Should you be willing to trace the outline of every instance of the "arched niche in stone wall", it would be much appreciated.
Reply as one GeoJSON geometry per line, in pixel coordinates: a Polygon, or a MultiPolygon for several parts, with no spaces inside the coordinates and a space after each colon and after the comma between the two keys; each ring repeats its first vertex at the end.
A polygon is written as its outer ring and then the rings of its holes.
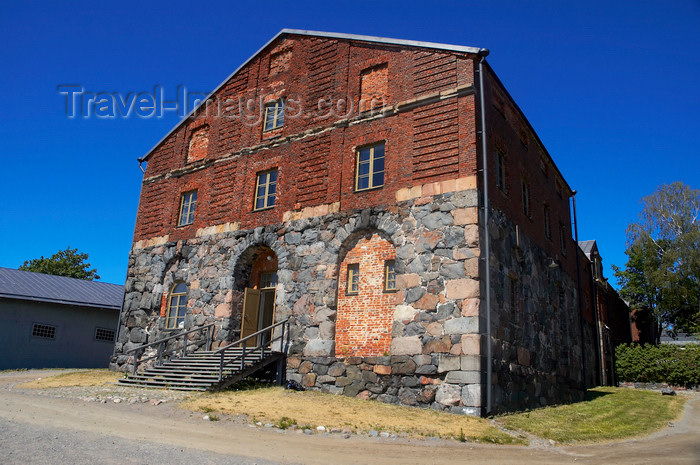
{"type": "Polygon", "coordinates": [[[335,348],[336,356],[380,356],[389,354],[395,304],[395,286],[387,286],[388,269],[392,274],[396,253],[393,245],[385,234],[377,230],[362,230],[352,234],[344,241],[339,254],[337,312],[335,335],[335,348]]]}

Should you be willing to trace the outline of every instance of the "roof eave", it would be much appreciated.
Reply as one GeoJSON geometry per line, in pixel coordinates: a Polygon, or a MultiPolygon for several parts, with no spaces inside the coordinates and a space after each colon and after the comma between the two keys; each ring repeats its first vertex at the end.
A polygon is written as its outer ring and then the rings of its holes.
{"type": "Polygon", "coordinates": [[[79,307],[113,310],[121,310],[121,304],[117,305],[107,304],[88,302],[84,302],[61,299],[56,299],[40,297],[12,294],[0,294],[0,299],[21,300],[21,301],[32,302],[53,303],[63,305],[79,307]]]}

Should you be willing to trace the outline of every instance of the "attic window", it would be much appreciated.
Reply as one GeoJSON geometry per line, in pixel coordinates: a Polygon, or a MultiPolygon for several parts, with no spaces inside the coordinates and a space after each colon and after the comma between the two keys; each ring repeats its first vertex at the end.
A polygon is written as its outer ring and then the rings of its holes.
{"type": "Polygon", "coordinates": [[[519,130],[519,136],[521,144],[524,148],[526,150],[528,150],[529,140],[527,133],[523,130],[519,130]]]}
{"type": "Polygon", "coordinates": [[[270,66],[269,73],[271,76],[289,70],[292,56],[292,49],[288,49],[272,54],[270,57],[270,66]]]}
{"type": "Polygon", "coordinates": [[[380,65],[363,70],[360,77],[360,96],[359,112],[370,110],[381,109],[386,103],[388,91],[388,65],[385,63],[380,65]]]}
{"type": "Polygon", "coordinates": [[[602,259],[599,254],[594,257],[594,277],[601,281],[604,279],[603,276],[602,259]]]}
{"type": "Polygon", "coordinates": [[[265,105],[263,132],[265,132],[280,128],[283,126],[285,113],[285,103],[283,99],[275,101],[265,105]]]}
{"type": "Polygon", "coordinates": [[[567,253],[566,241],[567,237],[565,229],[564,224],[560,223],[559,230],[560,244],[560,248],[562,255],[566,255],[567,253]]]}
{"type": "Polygon", "coordinates": [[[205,125],[193,131],[190,137],[187,156],[187,163],[189,163],[206,158],[208,150],[209,138],[209,126],[205,125]]]}
{"type": "Polygon", "coordinates": [[[493,93],[492,94],[493,106],[494,108],[503,119],[506,119],[504,107],[504,102],[502,97],[495,92],[493,93]]]}
{"type": "Polygon", "coordinates": [[[496,183],[498,188],[505,193],[507,192],[506,185],[506,166],[505,155],[501,150],[497,150],[495,159],[496,165],[496,183]]]}
{"type": "Polygon", "coordinates": [[[528,181],[524,177],[521,180],[521,192],[523,213],[524,213],[526,217],[531,218],[531,201],[530,186],[528,181]]]}

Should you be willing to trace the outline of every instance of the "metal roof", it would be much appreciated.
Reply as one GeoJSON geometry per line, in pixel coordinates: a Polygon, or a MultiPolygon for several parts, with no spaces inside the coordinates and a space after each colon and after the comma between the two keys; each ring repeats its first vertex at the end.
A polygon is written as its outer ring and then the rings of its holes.
{"type": "Polygon", "coordinates": [[[579,241],[578,245],[584,253],[588,256],[592,253],[594,249],[597,249],[596,241],[594,240],[588,240],[584,241],[579,241]]]}
{"type": "Polygon", "coordinates": [[[351,40],[406,46],[437,49],[478,54],[481,48],[420,41],[396,39],[390,38],[371,36],[328,32],[304,30],[292,29],[283,29],[275,38],[283,34],[291,34],[312,36],[351,40]]]}
{"type": "Polygon", "coordinates": [[[142,157],[138,158],[139,162],[145,161],[151,153],[167,139],[183,122],[187,120],[213,95],[217,92],[234,76],[251,61],[266,48],[280,37],[287,34],[320,37],[368,42],[395,45],[445,50],[466,53],[478,53],[483,49],[476,47],[461,46],[429,42],[360,35],[293,29],[284,28],[278,33],[250,57],[225,79],[210,93],[186,116],[181,120],[160,140],[142,157]]]}
{"type": "Polygon", "coordinates": [[[102,308],[121,309],[124,292],[124,286],[114,284],[76,279],[67,277],[50,275],[0,267],[0,298],[16,299],[30,301],[49,302],[70,305],[102,308]]]}

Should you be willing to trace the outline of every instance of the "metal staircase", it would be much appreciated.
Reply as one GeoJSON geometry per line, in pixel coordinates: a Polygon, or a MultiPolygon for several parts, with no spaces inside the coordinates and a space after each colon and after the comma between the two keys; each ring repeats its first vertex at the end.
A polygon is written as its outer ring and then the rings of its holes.
{"type": "Polygon", "coordinates": [[[126,355],[133,354],[134,360],[132,371],[124,378],[119,380],[118,384],[123,385],[194,391],[217,390],[223,389],[276,362],[276,378],[278,384],[283,383],[287,349],[289,344],[289,320],[284,320],[214,351],[209,350],[213,324],[180,333],[127,351],[126,355]],[[188,353],[188,348],[192,334],[206,330],[206,351],[188,353]],[[166,347],[177,342],[182,337],[182,347],[166,360],[166,347]],[[138,366],[150,360],[155,360],[152,366],[139,371],[138,366]],[[150,347],[151,353],[146,358],[142,357],[150,347]],[[252,347],[248,347],[253,343],[257,344],[252,347]],[[272,337],[276,331],[278,335],[272,337]]]}

